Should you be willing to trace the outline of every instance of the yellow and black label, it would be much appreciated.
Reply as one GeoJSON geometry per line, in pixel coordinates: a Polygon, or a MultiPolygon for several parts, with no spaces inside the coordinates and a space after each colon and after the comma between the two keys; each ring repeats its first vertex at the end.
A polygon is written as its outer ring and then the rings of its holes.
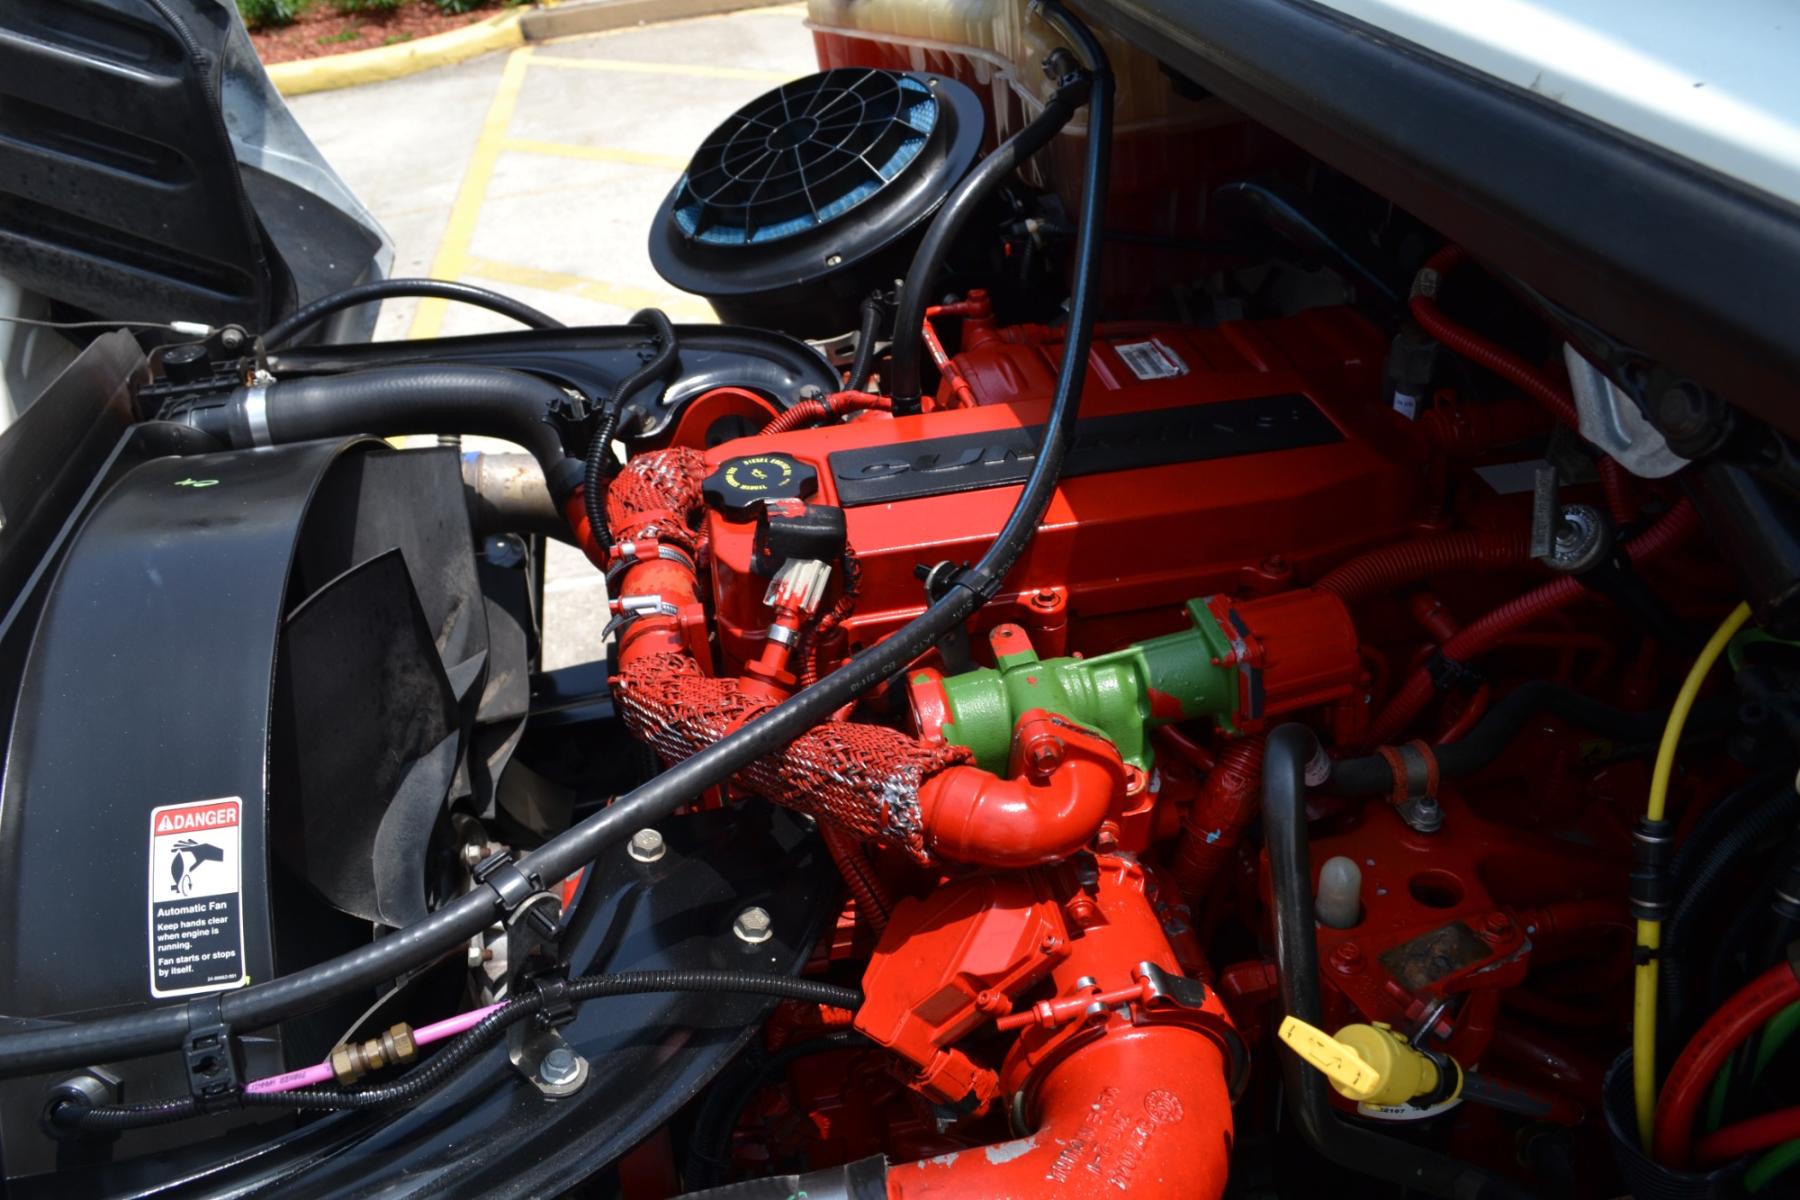
{"type": "Polygon", "coordinates": [[[796,475],[796,463],[782,455],[764,454],[734,459],[724,465],[724,479],[727,486],[742,493],[780,494],[780,490],[791,485],[796,475]]]}

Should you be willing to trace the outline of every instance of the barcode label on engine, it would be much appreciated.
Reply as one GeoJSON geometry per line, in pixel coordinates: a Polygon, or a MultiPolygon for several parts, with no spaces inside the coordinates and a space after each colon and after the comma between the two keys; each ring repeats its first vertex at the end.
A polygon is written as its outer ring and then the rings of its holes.
{"type": "Polygon", "coordinates": [[[1158,340],[1153,339],[1146,341],[1114,344],[1114,349],[1139,381],[1173,378],[1187,373],[1187,365],[1175,352],[1158,340]]]}
{"type": "Polygon", "coordinates": [[[151,994],[159,998],[231,989],[246,984],[241,893],[241,798],[226,798],[157,807],[150,814],[149,859],[149,949],[151,994]]]}

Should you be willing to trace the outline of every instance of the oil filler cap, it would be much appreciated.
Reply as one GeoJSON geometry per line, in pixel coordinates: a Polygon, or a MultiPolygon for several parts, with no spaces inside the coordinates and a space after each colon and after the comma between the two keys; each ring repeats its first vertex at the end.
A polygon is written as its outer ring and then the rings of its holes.
{"type": "Polygon", "coordinates": [[[765,501],[779,499],[803,499],[818,491],[818,474],[813,467],[784,454],[767,453],[730,458],[720,465],[702,484],[702,493],[707,505],[733,520],[751,520],[765,501]]]}

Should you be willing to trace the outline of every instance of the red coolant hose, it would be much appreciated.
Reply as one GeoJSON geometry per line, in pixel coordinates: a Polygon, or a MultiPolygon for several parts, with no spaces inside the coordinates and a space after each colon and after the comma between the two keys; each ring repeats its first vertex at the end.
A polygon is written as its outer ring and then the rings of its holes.
{"type": "MultiPolygon", "coordinates": [[[[1757,977],[1722,1005],[1695,1034],[1672,1067],[1660,1093],[1654,1127],[1654,1157],[1659,1163],[1677,1170],[1689,1169],[1694,1158],[1693,1127],[1697,1110],[1720,1067],[1736,1048],[1784,1007],[1800,999],[1800,979],[1788,962],[1781,962],[1757,977]]],[[[1734,1132],[1735,1126],[1720,1133],[1734,1132]]]]}
{"type": "Polygon", "coordinates": [[[1712,1167],[1743,1155],[1767,1149],[1800,1138],[1800,1105],[1748,1119],[1720,1129],[1702,1138],[1695,1147],[1695,1156],[1701,1167],[1712,1167]]]}
{"type": "MultiPolygon", "coordinates": [[[[1470,623],[1441,647],[1441,657],[1454,663],[1465,663],[1480,656],[1508,634],[1590,593],[1575,577],[1564,576],[1532,590],[1470,623]]],[[[1367,738],[1370,744],[1381,745],[1392,743],[1427,705],[1436,690],[1430,671],[1422,669],[1413,676],[1376,719],[1367,738]]],[[[1626,554],[1635,566],[1647,563],[1693,533],[1699,523],[1691,505],[1685,498],[1626,546],[1626,554]]]]}
{"type": "Polygon", "coordinates": [[[1315,588],[1336,594],[1348,604],[1437,574],[1475,570],[1495,571],[1522,568],[1531,565],[1529,531],[1514,533],[1463,532],[1415,539],[1378,548],[1339,565],[1317,581],[1315,588]]]}
{"type": "MultiPolygon", "coordinates": [[[[1569,392],[1550,376],[1522,358],[1447,318],[1436,302],[1436,286],[1422,291],[1416,289],[1409,302],[1414,321],[1438,342],[1463,357],[1514,384],[1570,429],[1579,429],[1579,417],[1569,392]]],[[[1599,473],[1610,513],[1616,523],[1627,523],[1637,515],[1625,472],[1611,459],[1601,459],[1599,473]]],[[[1420,274],[1432,273],[1441,287],[1441,280],[1468,258],[1461,246],[1445,245],[1425,263],[1420,274]]]]}

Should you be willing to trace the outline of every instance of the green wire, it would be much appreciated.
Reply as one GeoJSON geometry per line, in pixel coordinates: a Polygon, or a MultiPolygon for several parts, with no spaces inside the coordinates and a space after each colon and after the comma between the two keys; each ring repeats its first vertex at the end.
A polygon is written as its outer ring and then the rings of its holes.
{"type": "Polygon", "coordinates": [[[1744,1178],[1744,1188],[1751,1193],[1760,1192],[1779,1177],[1800,1162],[1800,1140],[1791,1140],[1763,1154],[1749,1169],[1744,1178]]]}
{"type": "MultiPolygon", "coordinates": [[[[1791,1140],[1769,1150],[1756,1160],[1744,1177],[1745,1191],[1752,1193],[1760,1192],[1800,1162],[1800,1139],[1791,1140]]],[[[1753,1066],[1752,1081],[1757,1080],[1782,1046],[1800,1031],[1800,1002],[1783,1009],[1766,1023],[1753,1066]]],[[[1708,1118],[1712,1129],[1716,1129],[1723,1112],[1723,1093],[1716,1082],[1709,1100],[1708,1118]]],[[[1725,1075],[1729,1068],[1729,1061],[1721,1075],[1725,1075]]]]}

